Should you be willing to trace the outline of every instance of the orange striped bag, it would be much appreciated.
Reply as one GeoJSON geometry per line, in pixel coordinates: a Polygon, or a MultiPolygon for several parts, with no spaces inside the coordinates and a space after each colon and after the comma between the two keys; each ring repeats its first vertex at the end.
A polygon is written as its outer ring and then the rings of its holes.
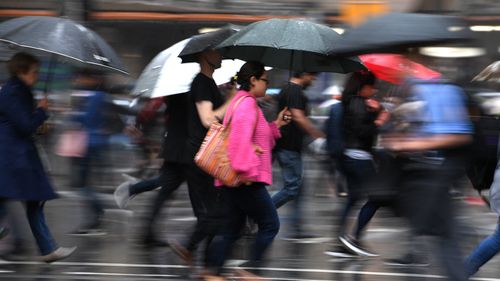
{"type": "MultiPolygon", "coordinates": [[[[203,141],[201,146],[194,159],[195,163],[204,171],[213,177],[221,181],[226,186],[235,187],[241,185],[243,182],[239,175],[232,169],[228,155],[227,150],[230,128],[231,116],[226,127],[218,122],[212,123],[203,141]]],[[[233,107],[233,111],[241,101],[245,96],[238,99],[233,107]]]]}

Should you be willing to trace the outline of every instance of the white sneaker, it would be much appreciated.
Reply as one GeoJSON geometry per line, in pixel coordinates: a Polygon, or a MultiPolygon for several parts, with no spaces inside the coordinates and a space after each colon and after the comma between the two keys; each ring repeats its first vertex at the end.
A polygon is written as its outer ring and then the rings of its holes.
{"type": "Polygon", "coordinates": [[[126,181],[118,186],[116,190],[114,192],[114,199],[116,203],[119,208],[124,209],[126,208],[130,200],[130,189],[131,183],[130,181],[126,181]]]}
{"type": "Polygon", "coordinates": [[[47,263],[51,263],[68,257],[74,253],[77,248],[77,247],[66,248],[64,247],[60,247],[54,251],[53,252],[48,254],[41,257],[41,260],[47,263]]]}

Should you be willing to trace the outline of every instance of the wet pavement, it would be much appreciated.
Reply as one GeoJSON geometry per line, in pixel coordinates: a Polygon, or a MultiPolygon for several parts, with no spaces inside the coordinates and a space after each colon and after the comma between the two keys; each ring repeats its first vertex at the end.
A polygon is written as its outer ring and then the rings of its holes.
{"type": "MultiPolygon", "coordinates": [[[[66,184],[68,180],[62,176],[54,176],[61,198],[47,203],[46,216],[54,236],[61,246],[78,246],[77,252],[66,260],[48,265],[37,261],[34,257],[37,253],[20,205],[16,203],[11,204],[24,238],[23,242],[28,251],[27,256],[15,261],[0,261],[0,280],[194,280],[190,270],[167,248],[144,248],[138,243],[146,212],[156,191],[139,195],[131,201],[128,211],[116,209],[112,195],[112,186],[120,181],[118,177],[105,188],[100,188],[102,198],[108,207],[104,218],[106,235],[81,237],[67,234],[76,229],[85,215],[80,195],[66,184]]],[[[285,206],[279,210],[282,226],[280,232],[268,254],[268,261],[260,269],[262,275],[268,280],[309,280],[313,281],[334,280],[436,280],[444,278],[438,262],[431,257],[429,267],[417,268],[392,267],[384,264],[384,259],[397,257],[405,253],[409,232],[404,220],[396,217],[390,210],[381,209],[370,224],[366,236],[366,244],[372,250],[379,253],[381,257],[369,258],[334,258],[323,254],[334,246],[336,240],[333,236],[336,221],[343,198],[336,197],[326,169],[310,156],[306,156],[305,229],[316,237],[297,241],[287,240],[288,217],[289,207],[285,206]]],[[[469,253],[480,240],[493,231],[496,225],[496,216],[483,205],[476,205],[459,198],[455,200],[457,206],[460,238],[463,253],[469,253]]],[[[162,220],[156,225],[161,238],[183,240],[195,220],[192,213],[185,185],[176,192],[175,198],[164,207],[162,220]]],[[[474,280],[500,281],[500,260],[497,256],[481,269],[474,280]]],[[[248,255],[248,240],[244,238],[238,244],[229,265],[238,267],[248,255]]],[[[279,169],[275,169],[275,184],[269,191],[274,192],[280,185],[279,169]]],[[[0,242],[0,252],[8,249],[10,237],[0,242]]],[[[473,195],[472,190],[465,188],[463,193],[473,195]]],[[[355,219],[352,213],[351,222],[355,219]]]]}

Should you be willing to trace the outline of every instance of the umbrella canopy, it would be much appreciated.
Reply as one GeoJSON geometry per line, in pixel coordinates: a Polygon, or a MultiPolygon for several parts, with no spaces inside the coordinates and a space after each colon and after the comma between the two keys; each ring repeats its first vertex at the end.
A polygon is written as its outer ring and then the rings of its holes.
{"type": "Polygon", "coordinates": [[[100,68],[112,70],[127,74],[127,73],[119,58],[112,48],[98,35],[85,27],[70,20],[56,17],[28,16],[5,21],[0,24],[0,41],[30,50],[36,50],[49,53],[100,68]]]}
{"type": "Polygon", "coordinates": [[[326,26],[303,20],[289,19],[270,19],[251,24],[230,37],[217,47],[225,57],[232,58],[236,58],[247,61],[259,61],[268,66],[297,71],[314,72],[331,72],[346,73],[366,69],[357,58],[339,58],[326,56],[330,46],[334,45],[339,41],[341,36],[330,28],[326,26]]]}
{"type": "Polygon", "coordinates": [[[399,13],[393,13],[374,18],[367,21],[358,27],[347,30],[343,35],[341,40],[334,45],[330,46],[329,54],[334,55],[354,55],[371,53],[398,52],[411,47],[427,46],[445,43],[458,42],[472,39],[473,35],[466,23],[457,17],[425,14],[399,13]]]}
{"type": "Polygon", "coordinates": [[[433,79],[441,77],[441,74],[426,67],[425,66],[412,61],[401,55],[395,54],[369,54],[367,55],[361,55],[360,58],[366,67],[379,79],[395,84],[401,84],[407,76],[425,80],[433,79]]]}
{"type": "Polygon", "coordinates": [[[476,76],[473,79],[473,81],[485,81],[500,82],[500,61],[496,61],[488,66],[484,69],[476,76]]]}
{"type": "Polygon", "coordinates": [[[208,49],[212,49],[214,48],[240,29],[232,24],[231,26],[225,27],[218,30],[206,33],[201,34],[191,37],[191,39],[178,56],[182,59],[182,63],[194,62],[198,62],[198,54],[208,49]]]}
{"type": "MultiPolygon", "coordinates": [[[[185,39],[164,50],[155,57],[146,67],[141,74],[131,94],[137,96],[154,98],[159,97],[166,96],[188,92],[193,79],[200,71],[200,67],[198,63],[182,63],[181,58],[178,58],[179,54],[192,39],[185,39]]],[[[223,60],[220,68],[215,71],[213,76],[215,81],[219,85],[229,82],[230,78],[236,74],[245,62],[238,60],[223,60]]]]}

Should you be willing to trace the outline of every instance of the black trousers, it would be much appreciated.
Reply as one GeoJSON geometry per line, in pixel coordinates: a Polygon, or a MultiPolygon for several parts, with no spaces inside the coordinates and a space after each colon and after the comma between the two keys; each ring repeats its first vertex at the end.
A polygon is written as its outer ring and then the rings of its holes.
{"type": "Polygon", "coordinates": [[[154,223],[158,216],[165,201],[170,198],[173,192],[178,189],[183,182],[187,181],[189,195],[194,214],[197,219],[196,225],[187,242],[186,248],[191,251],[195,250],[200,243],[206,239],[210,240],[219,231],[222,224],[224,215],[223,206],[221,200],[221,190],[214,187],[214,181],[212,177],[201,170],[194,163],[189,164],[166,162],[161,171],[160,181],[162,186],[152,206],[150,216],[149,214],[146,230],[147,235],[153,235],[153,231],[154,223]]]}

